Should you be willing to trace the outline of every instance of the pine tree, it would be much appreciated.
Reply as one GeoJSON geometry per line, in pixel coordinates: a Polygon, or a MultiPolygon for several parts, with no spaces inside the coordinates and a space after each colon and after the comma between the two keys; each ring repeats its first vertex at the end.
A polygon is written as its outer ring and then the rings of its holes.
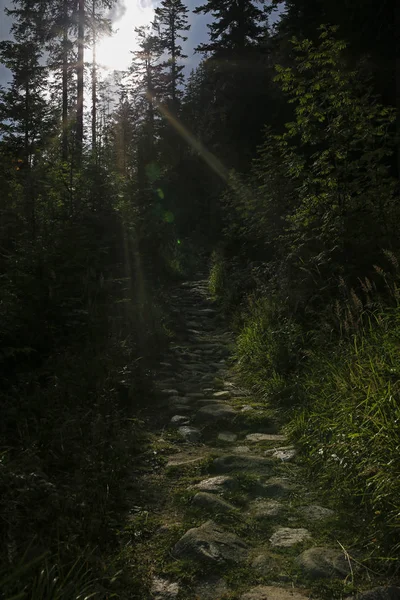
{"type": "Polygon", "coordinates": [[[137,40],[139,47],[137,51],[133,52],[133,60],[129,71],[131,76],[131,96],[136,106],[141,105],[142,109],[141,111],[143,128],[146,134],[148,150],[150,153],[153,146],[156,128],[156,111],[155,107],[158,102],[162,102],[166,100],[166,87],[163,73],[164,69],[163,65],[160,60],[162,51],[159,38],[158,36],[152,34],[149,27],[143,26],[135,29],[137,40]]]}
{"type": "Polygon", "coordinates": [[[23,0],[15,9],[7,11],[14,20],[11,31],[15,40],[0,42],[0,60],[12,73],[13,78],[9,87],[2,90],[0,94],[0,135],[16,163],[21,176],[20,181],[23,190],[24,216],[32,237],[35,237],[36,225],[36,206],[35,189],[31,175],[37,158],[37,153],[49,139],[54,127],[54,113],[46,101],[45,94],[48,78],[47,68],[43,65],[43,51],[41,45],[43,30],[39,3],[23,0]]]}
{"type": "Polygon", "coordinates": [[[48,66],[53,75],[50,87],[53,101],[61,106],[61,156],[63,163],[67,162],[72,144],[71,139],[71,127],[73,120],[72,116],[75,108],[76,84],[74,77],[74,68],[75,60],[73,36],[74,30],[73,16],[75,5],[75,0],[57,0],[47,9],[45,17],[45,48],[48,54],[48,66]]]}
{"type": "Polygon", "coordinates": [[[197,52],[207,53],[209,52],[214,53],[223,50],[241,50],[256,45],[262,38],[265,31],[266,11],[257,7],[256,3],[263,5],[266,0],[207,0],[206,4],[198,7],[193,11],[196,13],[210,14],[213,18],[213,22],[207,26],[209,31],[210,38],[210,42],[201,44],[196,48],[197,52]]]}
{"type": "Polygon", "coordinates": [[[84,127],[83,129],[84,91],[84,47],[85,25],[85,0],[78,0],[78,28],[77,51],[77,65],[76,69],[77,75],[77,95],[76,118],[76,154],[78,165],[79,166],[82,160],[83,138],[84,127]]]}
{"type": "Polygon", "coordinates": [[[158,33],[160,44],[162,51],[167,53],[169,61],[165,64],[170,68],[170,77],[168,93],[172,101],[172,107],[176,110],[179,93],[179,86],[183,81],[183,65],[178,64],[180,60],[187,58],[182,49],[179,40],[186,41],[187,37],[181,34],[190,29],[187,16],[188,10],[181,0],[163,0],[160,5],[155,10],[155,18],[153,26],[158,33]]]}

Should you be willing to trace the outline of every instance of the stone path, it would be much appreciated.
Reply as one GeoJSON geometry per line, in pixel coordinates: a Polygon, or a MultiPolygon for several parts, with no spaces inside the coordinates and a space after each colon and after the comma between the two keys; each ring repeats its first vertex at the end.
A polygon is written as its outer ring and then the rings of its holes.
{"type": "MultiPolygon", "coordinates": [[[[188,600],[301,600],[305,598],[346,598],[359,564],[339,545],[341,531],[337,516],[328,506],[320,505],[310,484],[305,485],[301,478],[295,448],[288,444],[285,434],[280,431],[273,414],[237,385],[231,367],[231,357],[234,339],[209,296],[206,280],[181,284],[170,297],[177,323],[176,337],[165,356],[156,377],[157,396],[159,401],[153,453],[164,456],[163,467],[147,477],[147,486],[151,490],[154,525],[149,539],[143,542],[143,556],[152,574],[150,598],[157,600],[183,599],[188,600]],[[326,595],[317,595],[322,584],[326,595]],[[335,590],[335,595],[329,596],[329,589],[335,590]],[[336,595],[338,589],[343,589],[342,595],[336,595]]],[[[400,598],[399,588],[383,589],[356,598],[391,599],[400,598]]]]}

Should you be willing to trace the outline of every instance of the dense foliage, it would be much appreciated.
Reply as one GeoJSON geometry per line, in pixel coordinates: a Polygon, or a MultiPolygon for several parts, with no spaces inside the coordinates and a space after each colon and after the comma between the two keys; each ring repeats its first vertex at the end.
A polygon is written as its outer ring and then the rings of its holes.
{"type": "Polygon", "coordinates": [[[356,68],[348,59],[348,45],[338,37],[337,27],[321,26],[318,40],[292,38],[291,66],[276,66],[276,81],[293,107],[293,116],[281,132],[269,124],[249,175],[231,174],[229,188],[224,194],[224,243],[214,257],[210,281],[213,292],[222,298],[226,309],[236,311],[238,371],[243,381],[268,402],[288,415],[290,435],[302,445],[311,473],[318,474],[336,500],[362,516],[363,537],[375,564],[390,568],[398,549],[399,422],[398,371],[398,250],[398,182],[392,161],[396,146],[394,109],[380,101],[360,65],[356,68]]]}

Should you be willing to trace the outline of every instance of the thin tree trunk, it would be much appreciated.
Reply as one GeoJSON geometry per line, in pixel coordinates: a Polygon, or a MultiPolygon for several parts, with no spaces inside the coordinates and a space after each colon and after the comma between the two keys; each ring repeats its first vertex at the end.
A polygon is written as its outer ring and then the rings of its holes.
{"type": "Polygon", "coordinates": [[[395,7],[395,41],[396,55],[395,70],[396,92],[397,125],[397,163],[398,177],[400,180],[400,5],[398,0],[395,7]]]}
{"type": "Polygon", "coordinates": [[[172,88],[172,97],[173,109],[176,110],[176,51],[176,43],[175,20],[175,14],[172,15],[171,32],[171,40],[172,44],[171,49],[171,56],[172,66],[171,70],[172,88]]]}
{"type": "Polygon", "coordinates": [[[67,0],[64,0],[63,5],[63,32],[62,55],[62,161],[66,162],[68,158],[68,13],[67,0]]]}
{"type": "Polygon", "coordinates": [[[83,137],[83,106],[84,84],[84,28],[85,6],[85,0],[78,0],[78,50],[77,73],[77,100],[76,123],[76,137],[77,161],[79,167],[82,159],[83,137]]]}
{"type": "Polygon", "coordinates": [[[97,124],[97,75],[96,52],[96,36],[95,13],[95,6],[96,0],[92,0],[92,42],[93,46],[92,51],[92,115],[92,150],[94,157],[96,157],[97,143],[97,130],[96,132],[97,124]]]}
{"type": "Polygon", "coordinates": [[[35,230],[35,207],[34,192],[32,188],[31,167],[32,169],[31,160],[31,154],[32,148],[30,148],[30,119],[31,109],[30,102],[31,98],[30,93],[29,80],[27,76],[25,84],[25,111],[24,134],[24,158],[25,180],[25,216],[31,228],[31,237],[34,241],[36,233],[35,230]]]}
{"type": "Polygon", "coordinates": [[[146,71],[148,95],[148,120],[147,129],[149,150],[151,153],[153,148],[154,134],[154,93],[152,76],[150,58],[146,61],[146,71]]]}

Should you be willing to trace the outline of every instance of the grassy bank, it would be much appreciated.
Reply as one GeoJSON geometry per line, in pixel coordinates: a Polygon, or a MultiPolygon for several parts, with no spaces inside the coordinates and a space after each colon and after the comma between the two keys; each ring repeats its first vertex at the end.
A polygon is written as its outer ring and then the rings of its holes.
{"type": "MultiPolygon", "coordinates": [[[[245,276],[236,273],[237,265],[215,253],[210,276],[210,288],[230,313],[237,333],[236,349],[238,375],[270,408],[278,409],[286,423],[290,437],[302,450],[305,468],[340,506],[346,508],[360,524],[358,544],[367,550],[375,570],[395,569],[399,546],[400,405],[399,386],[400,360],[399,348],[400,334],[400,315],[395,292],[396,286],[395,277],[387,283],[385,304],[382,295],[378,298],[375,285],[358,297],[355,292],[349,292],[347,302],[328,306],[312,322],[301,313],[293,314],[282,300],[262,289],[254,275],[252,287],[240,288],[245,276]],[[369,293],[369,306],[365,299],[369,293]]],[[[247,267],[247,279],[251,279],[251,268],[247,267]]]]}

